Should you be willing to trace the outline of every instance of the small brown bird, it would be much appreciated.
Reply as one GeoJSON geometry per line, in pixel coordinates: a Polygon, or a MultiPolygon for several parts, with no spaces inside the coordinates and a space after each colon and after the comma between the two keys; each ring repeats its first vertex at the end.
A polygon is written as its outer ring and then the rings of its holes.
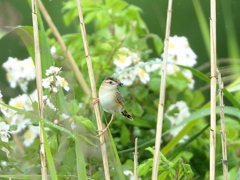
{"type": "Polygon", "coordinates": [[[125,109],[124,104],[124,100],[117,88],[118,88],[119,85],[120,87],[124,84],[117,79],[113,77],[107,77],[102,83],[99,90],[99,99],[100,103],[104,110],[105,111],[112,114],[112,115],[111,119],[109,123],[106,127],[105,129],[99,131],[102,132],[97,136],[101,136],[107,129],[113,120],[115,115],[116,114],[120,113],[124,116],[130,120],[133,120],[132,116],[128,114],[128,113],[125,109]]]}

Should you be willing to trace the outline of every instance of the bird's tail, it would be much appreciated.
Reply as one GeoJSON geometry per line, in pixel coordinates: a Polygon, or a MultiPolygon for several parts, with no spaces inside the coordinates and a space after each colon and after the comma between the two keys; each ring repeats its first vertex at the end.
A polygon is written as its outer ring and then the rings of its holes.
{"type": "Polygon", "coordinates": [[[125,110],[121,112],[121,114],[130,120],[133,120],[132,116],[129,114],[127,114],[129,113],[125,110]]]}

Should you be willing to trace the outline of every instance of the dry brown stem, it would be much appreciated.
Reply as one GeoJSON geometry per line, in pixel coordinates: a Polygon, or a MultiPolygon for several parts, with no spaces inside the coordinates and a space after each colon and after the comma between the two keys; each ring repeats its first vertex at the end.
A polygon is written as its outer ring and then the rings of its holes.
{"type": "MultiPolygon", "coordinates": [[[[88,69],[91,86],[92,96],[93,99],[96,99],[97,97],[96,87],[95,82],[94,73],[93,71],[91,57],[89,49],[88,44],[87,36],[85,27],[84,22],[82,10],[80,0],[76,0],[78,8],[79,20],[80,27],[85,51],[88,69]]],[[[110,180],[110,177],[108,163],[107,150],[105,140],[103,135],[101,136],[100,137],[100,142],[104,168],[105,178],[106,180],[110,180]]],[[[98,130],[102,130],[103,128],[98,102],[94,105],[94,109],[96,117],[97,122],[98,130]]]]}
{"type": "Polygon", "coordinates": [[[135,150],[133,154],[134,154],[134,180],[138,180],[138,172],[137,174],[138,168],[137,170],[138,166],[138,148],[137,150],[138,144],[138,138],[135,138],[135,150]]]}
{"type": "Polygon", "coordinates": [[[155,143],[155,148],[153,164],[152,179],[153,180],[157,180],[158,174],[159,159],[161,140],[162,132],[163,116],[164,112],[165,94],[166,78],[167,68],[168,50],[169,46],[170,28],[171,26],[172,6],[172,0],[169,0],[168,3],[167,19],[166,28],[165,38],[164,45],[164,55],[161,73],[161,78],[160,93],[160,97],[158,107],[157,127],[155,143]]]}
{"type": "Polygon", "coordinates": [[[227,153],[226,136],[226,132],[224,118],[224,108],[223,93],[223,89],[224,87],[223,82],[222,80],[220,71],[217,68],[218,77],[219,95],[220,114],[221,127],[220,134],[221,132],[222,149],[222,160],[223,172],[223,176],[224,180],[228,180],[228,168],[227,153]]]}
{"type": "Polygon", "coordinates": [[[216,63],[216,2],[215,0],[211,0],[210,5],[211,3],[210,27],[210,46],[211,54],[210,52],[211,58],[211,73],[210,92],[210,107],[211,105],[210,110],[210,180],[214,180],[215,178],[215,170],[216,162],[215,164],[216,152],[216,68],[217,70],[216,63]]]}
{"type": "Polygon", "coordinates": [[[63,51],[65,55],[65,56],[69,63],[71,68],[73,71],[78,82],[82,88],[85,94],[85,95],[90,96],[90,90],[83,76],[81,71],[79,69],[75,61],[75,60],[65,44],[59,32],[53,22],[51,18],[46,9],[41,1],[42,0],[38,0],[39,9],[40,9],[42,14],[52,31],[55,37],[63,51]]]}
{"type": "MultiPolygon", "coordinates": [[[[34,43],[35,56],[36,76],[37,89],[38,101],[38,113],[40,118],[43,118],[43,112],[42,87],[42,79],[41,60],[40,52],[39,39],[38,28],[37,9],[37,5],[36,0],[32,0],[32,19],[33,23],[34,43]]],[[[43,180],[47,180],[47,174],[46,161],[44,145],[44,141],[43,134],[42,130],[43,126],[42,122],[39,122],[39,126],[40,146],[40,152],[41,168],[42,178],[43,180]]]]}

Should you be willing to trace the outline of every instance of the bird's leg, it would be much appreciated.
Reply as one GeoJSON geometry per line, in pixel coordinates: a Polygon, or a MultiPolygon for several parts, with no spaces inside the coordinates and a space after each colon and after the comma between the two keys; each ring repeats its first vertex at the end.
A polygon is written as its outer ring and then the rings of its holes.
{"type": "Polygon", "coordinates": [[[96,104],[99,102],[99,98],[93,98],[93,102],[91,104],[95,105],[96,104]]]}
{"type": "Polygon", "coordinates": [[[100,132],[97,136],[100,136],[104,134],[110,125],[114,118],[114,115],[112,114],[110,122],[108,124],[105,129],[101,130],[97,130],[100,132]]]}

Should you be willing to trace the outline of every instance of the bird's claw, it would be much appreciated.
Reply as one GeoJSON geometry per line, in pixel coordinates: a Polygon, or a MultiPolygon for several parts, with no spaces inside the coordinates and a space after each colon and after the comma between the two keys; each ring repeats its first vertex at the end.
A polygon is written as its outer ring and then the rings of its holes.
{"type": "Polygon", "coordinates": [[[106,129],[102,130],[96,130],[100,133],[97,135],[96,136],[100,137],[102,135],[106,132],[106,129]]]}
{"type": "Polygon", "coordinates": [[[95,105],[96,104],[99,102],[99,98],[93,98],[93,102],[91,104],[95,105]]]}

